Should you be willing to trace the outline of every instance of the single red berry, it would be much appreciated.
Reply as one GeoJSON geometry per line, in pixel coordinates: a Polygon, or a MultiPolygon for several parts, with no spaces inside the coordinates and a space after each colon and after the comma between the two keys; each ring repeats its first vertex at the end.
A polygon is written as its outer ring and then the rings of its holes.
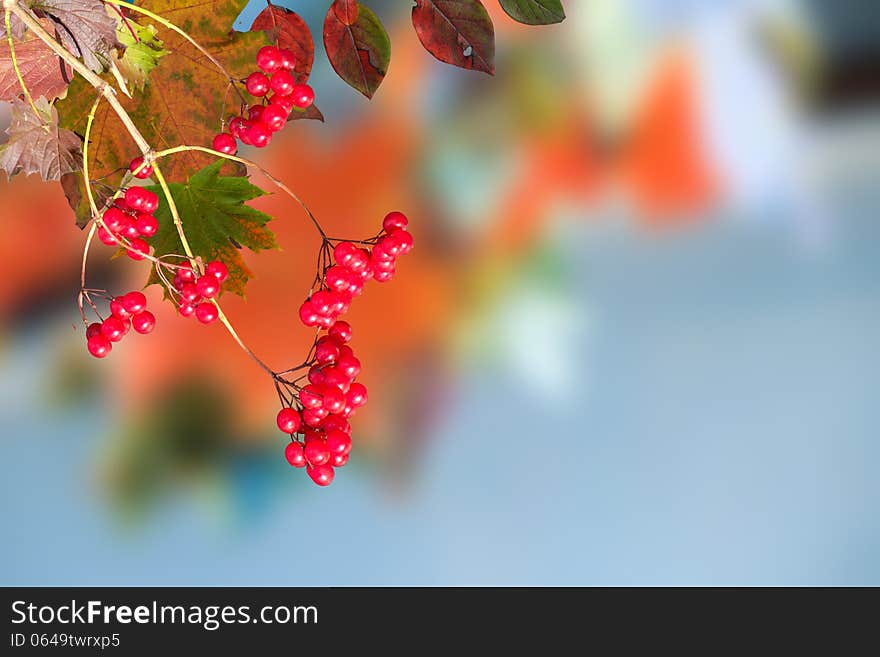
{"type": "Polygon", "coordinates": [[[159,205],[159,197],[153,192],[144,188],[143,193],[143,203],[141,208],[144,213],[151,214],[157,210],[159,205]]]}
{"type": "Polygon", "coordinates": [[[402,212],[394,211],[387,214],[383,220],[383,230],[387,233],[406,228],[408,224],[408,219],[402,212]]]}
{"type": "Polygon", "coordinates": [[[103,321],[101,327],[101,334],[107,339],[112,342],[117,342],[123,338],[127,331],[127,328],[125,322],[127,321],[114,316],[111,316],[103,321]]]}
{"type": "Polygon", "coordinates": [[[335,430],[341,431],[349,436],[352,430],[349,422],[343,416],[333,414],[327,417],[323,423],[323,429],[328,433],[335,430]]]}
{"type": "Polygon", "coordinates": [[[340,242],[334,249],[334,258],[337,264],[350,269],[350,264],[352,259],[359,249],[353,244],[349,242],[340,242]]]}
{"type": "Polygon", "coordinates": [[[292,70],[296,67],[296,55],[291,49],[279,49],[280,66],[285,69],[292,70]]]}
{"type": "Polygon", "coordinates": [[[376,282],[383,283],[391,281],[395,273],[394,269],[390,270],[383,270],[374,272],[373,278],[376,282]]]}
{"type": "Polygon", "coordinates": [[[303,422],[310,427],[319,427],[328,414],[328,410],[321,408],[314,409],[305,409],[302,414],[303,416],[303,422]]]}
{"type": "Polygon", "coordinates": [[[307,466],[307,473],[314,483],[320,486],[327,486],[331,484],[334,478],[334,470],[330,465],[307,466]]]}
{"type": "Polygon", "coordinates": [[[195,309],[196,319],[203,324],[208,325],[214,323],[218,318],[218,312],[217,307],[212,303],[208,302],[204,302],[197,305],[195,309]]]}
{"type": "Polygon", "coordinates": [[[343,392],[347,391],[351,383],[351,379],[341,370],[337,367],[333,366],[334,367],[325,367],[323,371],[324,377],[324,386],[337,388],[343,392]]]}
{"type": "Polygon", "coordinates": [[[248,110],[248,118],[251,125],[260,120],[265,109],[264,105],[253,105],[248,110]]]}
{"type": "Polygon", "coordinates": [[[308,375],[308,379],[311,384],[318,386],[324,383],[324,379],[325,379],[323,371],[320,366],[314,366],[309,369],[308,375]]]}
{"type": "Polygon", "coordinates": [[[335,340],[327,335],[318,340],[315,350],[315,359],[318,364],[326,364],[335,362],[339,355],[339,345],[335,340]]]}
{"type": "Polygon", "coordinates": [[[393,272],[396,268],[396,260],[371,260],[371,267],[373,274],[374,279],[377,272],[393,272]]]}
{"type": "Polygon", "coordinates": [[[337,296],[327,290],[320,290],[313,294],[310,300],[313,309],[318,315],[327,316],[331,314],[335,308],[337,301],[337,296]]]}
{"type": "Polygon", "coordinates": [[[352,447],[352,440],[348,434],[338,429],[335,429],[326,431],[326,441],[327,447],[332,454],[346,454],[350,452],[352,447]]]}
{"type": "Polygon", "coordinates": [[[271,104],[266,106],[260,117],[260,121],[272,132],[278,132],[284,127],[287,121],[288,114],[283,108],[276,104],[271,104]]]}
{"type": "Polygon", "coordinates": [[[98,229],[98,236],[100,241],[104,244],[108,246],[113,246],[118,244],[118,238],[113,234],[107,230],[101,225],[98,229]]]}
{"type": "Polygon", "coordinates": [[[300,319],[305,326],[312,327],[317,325],[319,317],[310,301],[306,300],[299,308],[299,313],[300,319]]]}
{"type": "Polygon", "coordinates": [[[301,417],[299,411],[292,408],[282,408],[277,415],[276,421],[278,427],[283,433],[290,434],[297,433],[301,425],[301,417]]]}
{"type": "MultiPolygon", "coordinates": [[[[234,138],[241,139],[241,132],[247,128],[247,121],[242,117],[236,116],[230,118],[228,121],[229,131],[234,138]]],[[[221,149],[214,147],[218,150],[222,150],[221,149]]]]}
{"type": "Polygon", "coordinates": [[[357,273],[363,272],[369,266],[370,258],[370,253],[364,249],[357,249],[352,255],[347,266],[348,269],[357,273]]]}
{"type": "Polygon", "coordinates": [[[112,315],[121,319],[127,319],[132,315],[125,307],[122,296],[114,298],[110,302],[110,311],[112,315]]]}
{"type": "Polygon", "coordinates": [[[121,300],[124,308],[128,313],[133,315],[144,311],[147,306],[147,301],[146,297],[142,292],[136,291],[131,291],[124,295],[121,300]]]}
{"type": "Polygon", "coordinates": [[[317,440],[306,443],[304,450],[305,457],[308,462],[313,465],[322,465],[328,462],[330,458],[330,451],[325,440],[317,440]]]}
{"type": "Polygon", "coordinates": [[[318,316],[317,322],[317,326],[325,329],[329,329],[337,318],[331,315],[327,316],[318,316]]]}
{"type": "Polygon", "coordinates": [[[200,300],[201,296],[195,284],[193,283],[185,283],[179,290],[182,300],[189,303],[194,303],[200,300]]]}
{"type": "Polygon", "coordinates": [[[158,231],[158,227],[159,227],[157,219],[151,214],[141,213],[137,215],[135,222],[135,226],[140,235],[148,238],[154,236],[158,231]]]}
{"type": "Polygon", "coordinates": [[[396,254],[390,252],[387,241],[389,237],[388,235],[382,237],[379,241],[373,248],[370,253],[370,259],[371,263],[386,262],[394,262],[396,259],[396,254]]]}
{"type": "Polygon", "coordinates": [[[183,301],[178,305],[178,310],[179,314],[183,317],[190,317],[194,315],[196,311],[195,305],[189,302],[183,301]]]}
{"type": "Polygon", "coordinates": [[[94,335],[87,340],[87,348],[90,354],[96,358],[104,358],[112,351],[112,343],[103,335],[94,335]]]}
{"type": "Polygon", "coordinates": [[[352,337],[352,329],[350,323],[343,321],[337,321],[329,330],[329,335],[333,336],[343,343],[349,343],[352,337]]]}
{"type": "Polygon", "coordinates": [[[222,284],[228,277],[229,271],[226,265],[222,261],[216,260],[208,263],[205,268],[205,273],[213,276],[222,284]]]}
{"type": "Polygon", "coordinates": [[[305,444],[318,440],[323,440],[323,431],[319,429],[310,427],[302,430],[305,444]]]}
{"type": "Polygon", "coordinates": [[[252,125],[251,121],[246,119],[242,119],[238,133],[238,139],[242,141],[246,145],[253,145],[253,141],[251,137],[251,129],[252,125]]]}
{"type": "Polygon", "coordinates": [[[116,197],[113,202],[113,206],[125,212],[131,211],[132,210],[125,201],[123,197],[116,197]]]}
{"type": "Polygon", "coordinates": [[[325,282],[330,289],[339,292],[348,289],[350,282],[350,272],[344,267],[340,265],[334,265],[327,270],[325,274],[325,282]]]}
{"type": "Polygon", "coordinates": [[[377,248],[381,247],[383,251],[391,256],[395,259],[402,254],[403,245],[400,237],[404,231],[400,230],[384,236],[379,241],[377,248]]]}
{"type": "Polygon", "coordinates": [[[156,322],[155,316],[149,311],[143,311],[134,315],[131,320],[131,326],[138,334],[148,334],[155,328],[156,322]]]}
{"type": "Polygon", "coordinates": [[[141,187],[134,186],[129,188],[125,191],[124,198],[126,203],[132,210],[139,211],[143,211],[143,205],[146,199],[144,192],[148,191],[141,187]]]}
{"type": "Polygon", "coordinates": [[[300,403],[307,409],[317,409],[321,407],[323,402],[322,389],[312,384],[310,384],[303,387],[299,394],[300,403]]]}
{"type": "Polygon", "coordinates": [[[220,284],[217,278],[209,274],[207,274],[198,278],[195,285],[198,292],[201,296],[207,299],[215,297],[219,292],[220,288],[220,284]]]}
{"type": "Polygon", "coordinates": [[[144,157],[137,157],[130,162],[129,169],[136,178],[143,179],[149,178],[153,174],[153,169],[151,165],[142,166],[144,162],[144,157]]]}
{"type": "Polygon", "coordinates": [[[348,355],[344,356],[340,355],[336,363],[336,367],[346,375],[349,379],[353,379],[357,377],[361,370],[361,364],[359,360],[352,355],[348,355]]]}
{"type": "Polygon", "coordinates": [[[124,237],[130,242],[140,236],[140,234],[137,228],[136,220],[132,217],[126,216],[123,226],[119,232],[120,235],[124,237]]]}
{"type": "Polygon", "coordinates": [[[249,94],[256,97],[261,97],[266,95],[270,89],[269,84],[269,78],[264,74],[260,72],[253,72],[245,79],[245,87],[249,94]]]}
{"type": "Polygon", "coordinates": [[[259,148],[264,148],[271,142],[272,134],[270,130],[261,122],[252,122],[249,127],[247,133],[248,138],[252,146],[259,148]]]}
{"type": "Polygon", "coordinates": [[[139,261],[144,259],[150,252],[150,247],[147,242],[140,238],[137,238],[130,240],[127,250],[127,254],[131,259],[139,261]]]}
{"type": "Polygon", "coordinates": [[[293,99],[295,106],[301,109],[305,109],[311,106],[314,102],[315,95],[313,90],[308,84],[297,84],[293,87],[290,95],[293,99]]]}
{"type": "Polygon", "coordinates": [[[306,464],[306,460],[303,447],[299,442],[292,441],[285,447],[285,458],[291,466],[298,468],[304,467],[306,464]]]}
{"type": "Polygon", "coordinates": [[[322,408],[326,410],[330,413],[337,413],[344,409],[346,401],[346,397],[339,388],[325,384],[322,388],[322,408]]]}
{"type": "Polygon", "coordinates": [[[230,133],[223,132],[215,136],[212,142],[213,149],[224,154],[233,155],[237,152],[237,147],[236,138],[230,133]]]}
{"type": "MultiPolygon", "coordinates": [[[[272,91],[279,96],[290,96],[295,88],[296,84],[294,77],[287,71],[282,69],[277,71],[271,76],[270,83],[272,91]]],[[[296,103],[296,99],[294,97],[294,103],[296,103]]]]}
{"type": "Polygon", "coordinates": [[[392,236],[400,246],[400,254],[405,255],[411,252],[414,245],[414,240],[411,233],[402,229],[395,232],[392,236]]]}
{"type": "Polygon", "coordinates": [[[101,335],[101,323],[97,322],[89,324],[86,330],[86,335],[87,339],[91,338],[97,335],[101,335]]]}
{"type": "Polygon", "coordinates": [[[368,399],[368,392],[366,387],[360,383],[352,383],[346,396],[348,402],[355,408],[360,407],[366,404],[368,399]]]}
{"type": "Polygon", "coordinates": [[[264,46],[257,52],[256,61],[258,67],[268,74],[272,74],[279,70],[282,64],[282,56],[277,47],[271,46],[264,46]]]}
{"type": "Polygon", "coordinates": [[[195,273],[192,268],[192,266],[189,262],[185,262],[177,268],[175,278],[179,278],[181,282],[187,283],[195,281],[195,273]]]}
{"type": "Polygon", "coordinates": [[[340,467],[344,467],[348,463],[349,459],[349,454],[332,454],[329,464],[330,465],[337,468],[340,467]]]}
{"type": "Polygon", "coordinates": [[[357,275],[351,277],[349,288],[347,292],[350,297],[358,296],[363,292],[364,286],[364,280],[357,275]]]}
{"type": "Polygon", "coordinates": [[[118,232],[124,227],[126,222],[129,218],[128,214],[122,210],[116,207],[110,207],[103,213],[102,218],[104,224],[109,231],[118,232]]]}
{"type": "Polygon", "coordinates": [[[273,94],[270,98],[270,105],[276,105],[281,108],[285,110],[286,114],[289,115],[293,109],[294,105],[294,101],[292,97],[288,96],[281,96],[273,94]]]}

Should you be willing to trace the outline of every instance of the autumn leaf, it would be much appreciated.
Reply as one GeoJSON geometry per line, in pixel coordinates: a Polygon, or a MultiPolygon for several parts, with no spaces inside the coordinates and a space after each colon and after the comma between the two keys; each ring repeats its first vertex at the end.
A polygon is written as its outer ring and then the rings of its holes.
{"type": "Polygon", "coordinates": [[[279,47],[291,50],[296,56],[295,74],[298,82],[303,83],[307,80],[311,72],[314,60],[315,47],[311,33],[307,25],[299,15],[289,9],[269,4],[255,19],[251,27],[252,31],[262,30],[266,32],[268,39],[279,47]]]}
{"type": "MultiPolygon", "coordinates": [[[[208,145],[219,130],[221,116],[239,112],[239,102],[226,77],[205,55],[176,33],[159,26],[159,35],[172,55],[161,59],[151,73],[143,90],[131,99],[119,96],[123,105],[148,142],[157,149],[184,144],[208,145]]],[[[186,31],[224,65],[234,79],[242,79],[254,70],[256,51],[267,42],[264,32],[236,32],[231,29],[233,23],[248,0],[149,0],[149,10],[164,16],[186,31]]],[[[128,133],[110,106],[103,102],[96,112],[90,147],[90,171],[94,178],[107,176],[126,167],[138,152],[128,133]]],[[[67,98],[58,104],[61,125],[83,135],[87,116],[96,95],[91,86],[78,76],[70,86],[67,98]]],[[[212,161],[209,156],[188,152],[162,162],[162,173],[170,180],[183,180],[212,161]]],[[[109,184],[119,183],[120,174],[105,180],[109,184]]],[[[80,222],[86,217],[77,215],[80,222]]]]}
{"type": "MultiPolygon", "coordinates": [[[[60,59],[44,42],[28,31],[14,43],[15,56],[25,84],[33,97],[45,96],[48,100],[61,96],[67,88],[73,72],[65,63],[63,74],[60,59]]],[[[13,66],[8,41],[4,36],[0,42],[0,100],[8,101],[20,96],[23,92],[13,66]]],[[[48,26],[48,19],[39,19],[44,27],[48,26]]]]}
{"type": "Polygon", "coordinates": [[[521,23],[532,25],[546,25],[562,22],[565,18],[564,9],[560,0],[500,0],[501,8],[512,18],[521,23]]]}
{"type": "Polygon", "coordinates": [[[55,110],[43,96],[35,101],[38,115],[27,101],[17,99],[13,101],[11,120],[7,133],[9,137],[8,141],[0,147],[0,170],[5,171],[10,178],[18,173],[31,174],[39,174],[43,180],[52,181],[59,180],[62,175],[82,168],[82,141],[76,134],[58,127],[58,118],[55,110]]]}
{"type": "Polygon", "coordinates": [[[126,82],[136,89],[143,90],[148,75],[158,64],[160,59],[170,53],[163,46],[155,27],[151,25],[140,25],[131,20],[120,17],[117,27],[117,37],[124,50],[122,56],[117,59],[117,65],[119,70],[126,82]]]}
{"type": "Polygon", "coordinates": [[[416,0],[416,5],[412,10],[412,21],[419,39],[425,48],[439,60],[462,68],[479,70],[494,75],[494,27],[488,12],[479,0],[416,0]]]}
{"type": "MultiPolygon", "coordinates": [[[[218,259],[224,261],[231,274],[224,285],[224,289],[243,296],[246,283],[252,274],[242,258],[240,250],[243,246],[254,252],[277,247],[274,234],[266,226],[271,217],[245,204],[249,200],[265,195],[264,191],[242,176],[220,176],[221,159],[194,174],[186,183],[171,183],[169,187],[183,225],[188,242],[193,252],[207,261],[218,259]]],[[[156,256],[185,253],[167,204],[163,200],[155,215],[159,222],[159,231],[152,241],[156,256]]],[[[147,284],[160,283],[154,270],[147,284]]],[[[159,186],[149,188],[163,199],[163,192],[159,186]]]]}
{"type": "Polygon", "coordinates": [[[390,64],[391,48],[389,36],[377,16],[366,6],[354,0],[336,0],[327,12],[323,30],[324,43],[329,60],[339,77],[368,98],[372,98],[384,78],[390,64]]]}
{"type": "Polygon", "coordinates": [[[116,20],[108,14],[102,0],[36,0],[28,4],[30,8],[49,18],[61,42],[68,51],[81,58],[86,66],[97,73],[103,71],[110,60],[110,51],[118,46],[116,38],[116,20]]]}

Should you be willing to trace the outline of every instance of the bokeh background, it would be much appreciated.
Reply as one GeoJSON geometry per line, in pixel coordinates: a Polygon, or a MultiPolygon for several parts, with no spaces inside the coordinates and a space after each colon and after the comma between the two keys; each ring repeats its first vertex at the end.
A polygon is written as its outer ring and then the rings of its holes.
{"type": "MultiPolygon", "coordinates": [[[[879,27],[870,1],[570,0],[563,25],[539,28],[519,27],[488,0],[498,30],[496,77],[445,67],[422,50],[409,24],[410,2],[371,0],[393,37],[391,72],[372,103],[343,85],[319,52],[313,82],[327,123],[294,124],[255,158],[299,192],[334,234],[369,235],[389,208],[409,213],[418,245],[390,286],[373,286],[351,313],[372,402],[355,420],[356,452],[329,489],[319,489],[287,465],[273,420],[277,401],[270,384],[219,328],[196,328],[163,307],[155,334],[126,343],[104,363],[87,357],[75,302],[82,238],[59,188],[26,179],[0,183],[0,492],[2,584],[336,585],[459,584],[880,584],[880,394],[880,134],[877,109],[879,27]]],[[[284,251],[251,258],[256,274],[246,302],[229,300],[230,315],[248,340],[276,366],[298,363],[307,340],[295,321],[317,244],[299,209],[274,195],[256,203],[271,214],[284,251]]],[[[140,285],[147,271],[101,254],[91,260],[94,282],[123,290],[140,285]]],[[[318,35],[326,2],[280,1],[306,17],[318,35]]],[[[264,3],[254,1],[237,23],[245,30],[264,3]]]]}

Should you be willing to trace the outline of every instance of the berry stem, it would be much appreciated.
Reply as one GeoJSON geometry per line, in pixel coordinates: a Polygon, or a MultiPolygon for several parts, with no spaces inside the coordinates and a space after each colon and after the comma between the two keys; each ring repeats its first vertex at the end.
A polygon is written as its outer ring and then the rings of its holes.
{"type": "Polygon", "coordinates": [[[16,55],[15,50],[11,27],[11,12],[10,8],[4,5],[5,9],[4,14],[5,26],[10,56],[19,84],[23,92],[35,115],[42,120],[30,92],[25,83],[20,69],[16,55]]]}

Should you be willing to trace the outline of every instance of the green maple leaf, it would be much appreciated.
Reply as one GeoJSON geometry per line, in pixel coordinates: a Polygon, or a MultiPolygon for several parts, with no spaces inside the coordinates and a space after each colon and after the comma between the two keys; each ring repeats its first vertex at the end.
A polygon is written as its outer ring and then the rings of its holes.
{"type": "MultiPolygon", "coordinates": [[[[219,175],[223,162],[219,160],[196,173],[185,183],[171,183],[169,187],[183,225],[188,242],[193,252],[206,262],[216,259],[223,261],[231,272],[224,286],[225,290],[244,296],[245,284],[252,274],[241,256],[241,248],[246,247],[254,252],[278,247],[274,235],[265,225],[272,217],[247,205],[245,202],[267,194],[262,189],[250,183],[246,177],[229,177],[219,175]]],[[[184,254],[183,247],[160,186],[150,187],[162,200],[155,215],[159,222],[159,231],[151,241],[157,257],[170,254],[184,254]]],[[[160,283],[154,269],[147,284],[160,283]]]]}
{"type": "Polygon", "coordinates": [[[170,53],[164,47],[163,43],[158,37],[158,32],[153,25],[140,25],[131,20],[120,20],[117,26],[117,39],[126,48],[121,58],[117,60],[117,66],[128,84],[139,90],[143,89],[149,74],[156,66],[161,58],[170,53]]]}

